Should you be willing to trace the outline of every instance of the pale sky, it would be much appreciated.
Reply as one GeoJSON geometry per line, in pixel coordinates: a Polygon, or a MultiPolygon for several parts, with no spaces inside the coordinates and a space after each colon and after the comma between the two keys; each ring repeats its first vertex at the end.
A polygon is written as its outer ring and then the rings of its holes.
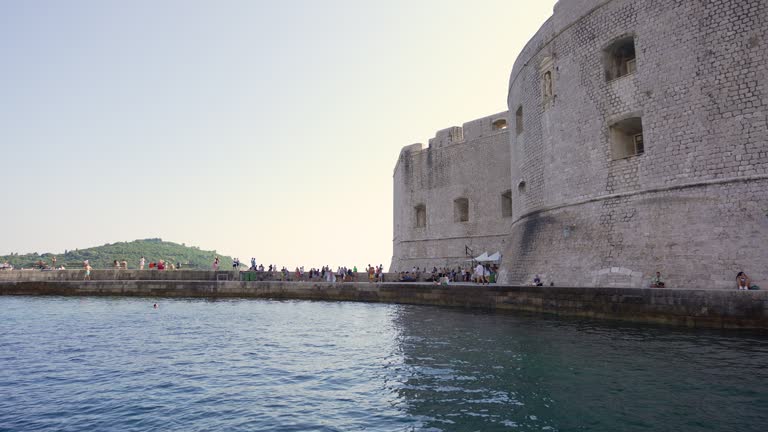
{"type": "Polygon", "coordinates": [[[297,266],[390,264],[392,249],[392,173],[401,147],[428,140],[437,130],[505,110],[508,79],[515,57],[552,11],[555,0],[518,1],[504,0],[284,0],[280,1],[212,0],[50,1],[0,0],[0,186],[0,253],[54,252],[153,237],[214,250],[246,261],[254,256],[259,263],[297,266]]]}

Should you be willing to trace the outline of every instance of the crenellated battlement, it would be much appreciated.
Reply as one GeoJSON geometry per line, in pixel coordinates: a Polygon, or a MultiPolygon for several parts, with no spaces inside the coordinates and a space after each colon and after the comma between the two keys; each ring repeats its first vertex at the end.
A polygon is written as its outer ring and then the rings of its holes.
{"type": "MultiPolygon", "coordinates": [[[[509,113],[505,111],[496,114],[469,121],[460,126],[454,126],[437,131],[434,137],[428,140],[427,149],[437,149],[456,144],[465,144],[484,137],[506,132],[509,122],[509,113]]],[[[424,146],[421,142],[402,147],[401,151],[401,155],[415,153],[425,150],[424,146]]]]}

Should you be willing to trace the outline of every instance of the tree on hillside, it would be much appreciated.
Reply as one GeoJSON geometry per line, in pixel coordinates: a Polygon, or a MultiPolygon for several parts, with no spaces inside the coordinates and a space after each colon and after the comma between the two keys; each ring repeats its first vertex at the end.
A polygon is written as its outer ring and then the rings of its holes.
{"type": "MultiPolygon", "coordinates": [[[[210,269],[217,252],[213,251],[206,251],[170,242],[165,242],[158,238],[118,243],[80,250],[65,250],[64,254],[57,254],[57,265],[64,265],[68,268],[79,268],[84,260],[88,260],[94,268],[112,268],[114,260],[127,261],[129,268],[138,268],[138,262],[143,255],[148,263],[162,260],[173,264],[181,263],[184,268],[210,269]]],[[[6,261],[18,268],[31,268],[42,258],[38,253],[24,255],[14,254],[6,256],[0,256],[0,261],[6,261]]],[[[222,267],[231,266],[233,258],[226,256],[218,255],[222,267]]],[[[54,254],[44,253],[45,261],[49,261],[54,254]]],[[[50,261],[45,263],[51,265],[50,261]]]]}

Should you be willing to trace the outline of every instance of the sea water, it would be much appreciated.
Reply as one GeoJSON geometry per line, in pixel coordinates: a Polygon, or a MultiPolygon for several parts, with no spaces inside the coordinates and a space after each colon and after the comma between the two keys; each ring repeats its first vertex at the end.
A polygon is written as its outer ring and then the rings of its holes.
{"type": "Polygon", "coordinates": [[[294,301],[235,300],[220,301],[117,298],[0,297],[0,431],[678,431],[766,431],[768,421],[768,336],[759,333],[690,330],[527,315],[401,305],[294,301]]]}

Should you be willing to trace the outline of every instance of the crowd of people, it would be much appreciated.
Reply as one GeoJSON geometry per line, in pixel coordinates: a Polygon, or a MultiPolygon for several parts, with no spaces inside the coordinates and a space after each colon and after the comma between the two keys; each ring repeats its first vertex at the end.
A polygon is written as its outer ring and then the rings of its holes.
{"type": "MultiPolygon", "coordinates": [[[[57,267],[57,259],[54,255],[51,259],[50,264],[42,259],[40,259],[34,264],[33,269],[44,270],[65,270],[64,264],[57,267]]],[[[12,266],[6,262],[5,264],[9,270],[13,269],[13,266],[12,266]]],[[[0,269],[4,269],[1,265],[0,269]]]]}
{"type": "MultiPolygon", "coordinates": [[[[496,283],[499,265],[478,263],[473,267],[439,268],[433,267],[431,271],[415,266],[409,271],[398,272],[395,280],[401,282],[415,282],[426,281],[444,285],[460,282],[482,284],[496,283]]],[[[277,265],[271,264],[266,267],[262,264],[257,265],[255,258],[251,258],[248,271],[266,274],[260,280],[304,281],[353,282],[358,281],[358,269],[355,265],[351,268],[340,266],[333,270],[330,265],[305,271],[304,266],[296,267],[292,272],[284,266],[278,269],[277,265]]],[[[139,270],[149,269],[154,270],[178,270],[182,267],[181,263],[176,263],[160,260],[147,263],[146,257],[142,256],[138,264],[139,270]]],[[[385,273],[383,265],[373,266],[369,264],[364,270],[369,282],[385,282],[385,273]]],[[[754,283],[745,272],[741,271],[736,275],[736,290],[760,290],[759,286],[754,283]]],[[[42,270],[65,270],[64,264],[56,268],[57,259],[54,255],[49,263],[39,259],[34,268],[42,270]]],[[[659,271],[650,280],[650,288],[665,288],[667,285],[659,271]]],[[[128,262],[124,260],[113,260],[113,269],[128,269],[128,262]]],[[[85,280],[89,280],[92,268],[88,260],[84,260],[83,268],[86,272],[85,280]]],[[[542,279],[537,273],[530,284],[534,286],[545,286],[542,279]]],[[[239,271],[243,265],[237,257],[233,261],[233,270],[239,271]]],[[[0,264],[0,270],[13,270],[14,266],[6,262],[0,264]]],[[[220,258],[215,256],[212,266],[213,270],[219,270],[220,258]]],[[[554,286],[554,282],[550,281],[548,286],[554,286]]]]}
{"type": "MultiPolygon", "coordinates": [[[[331,266],[326,265],[318,269],[313,267],[308,270],[303,266],[295,267],[292,271],[283,265],[280,269],[277,265],[271,264],[265,268],[263,264],[257,264],[255,258],[251,258],[250,265],[246,270],[260,274],[259,280],[269,279],[287,281],[307,281],[346,282],[351,282],[358,281],[358,269],[356,265],[351,268],[340,266],[333,270],[331,266]]],[[[385,273],[383,265],[373,266],[369,264],[365,269],[369,282],[383,282],[385,273]]],[[[242,265],[238,258],[233,259],[233,270],[238,271],[242,265]]],[[[220,262],[217,256],[212,265],[213,270],[218,270],[220,262]]]]}
{"type": "MultiPolygon", "coordinates": [[[[284,266],[278,267],[277,265],[271,264],[266,267],[262,264],[257,264],[255,258],[251,258],[247,271],[276,276],[281,280],[290,281],[302,281],[321,280],[329,282],[349,282],[358,281],[358,274],[360,273],[357,266],[349,267],[343,266],[339,266],[334,270],[329,264],[320,268],[311,268],[307,271],[304,266],[298,266],[291,270],[284,266]]],[[[368,282],[383,282],[385,273],[383,264],[376,266],[368,264],[363,271],[368,277],[368,282]]],[[[237,257],[233,261],[233,269],[238,270],[243,266],[237,257]]],[[[218,257],[214,260],[212,268],[215,270],[219,270],[219,261],[218,257]]]]}
{"type": "Polygon", "coordinates": [[[478,263],[473,267],[464,268],[460,267],[452,268],[445,267],[441,268],[433,267],[431,271],[415,266],[409,271],[398,272],[398,281],[403,282],[418,282],[423,280],[443,285],[447,285],[452,282],[463,282],[467,283],[472,282],[479,284],[487,284],[496,282],[498,273],[498,265],[494,264],[488,264],[478,263]]]}
{"type": "MultiPolygon", "coordinates": [[[[147,263],[146,257],[142,256],[139,261],[138,266],[138,270],[144,270],[146,266],[149,270],[176,270],[182,268],[181,262],[175,263],[161,259],[147,263]]],[[[114,260],[112,267],[116,270],[128,270],[128,264],[127,260],[114,260]]]]}

